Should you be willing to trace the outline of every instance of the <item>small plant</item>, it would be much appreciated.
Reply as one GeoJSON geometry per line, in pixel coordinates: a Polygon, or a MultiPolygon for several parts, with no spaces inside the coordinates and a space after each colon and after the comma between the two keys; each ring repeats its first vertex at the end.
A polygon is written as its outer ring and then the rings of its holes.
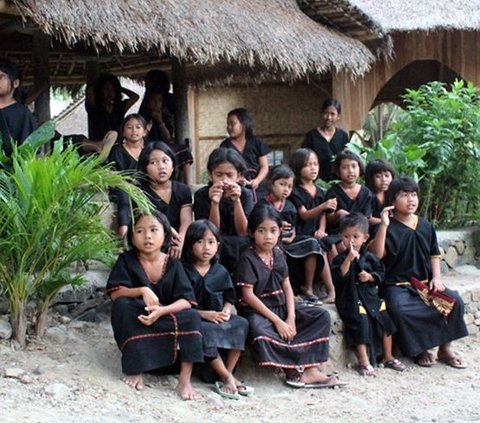
{"type": "Polygon", "coordinates": [[[80,276],[70,276],[69,267],[78,260],[97,260],[104,263],[111,263],[119,244],[112,232],[101,223],[100,216],[107,202],[98,200],[106,200],[109,187],[123,189],[143,210],[148,210],[151,205],[140,190],[128,182],[128,177],[103,166],[98,156],[80,158],[75,148],[70,145],[64,146],[63,140],[56,141],[50,154],[38,155],[38,150],[53,137],[54,124],[50,121],[37,130],[20,146],[14,148],[10,159],[0,152],[0,160],[5,168],[0,174],[0,260],[0,290],[8,298],[15,340],[23,347],[26,343],[27,322],[25,308],[27,301],[34,300],[36,305],[35,331],[37,336],[43,336],[49,303],[62,287],[68,285],[79,285],[85,282],[80,276]]]}

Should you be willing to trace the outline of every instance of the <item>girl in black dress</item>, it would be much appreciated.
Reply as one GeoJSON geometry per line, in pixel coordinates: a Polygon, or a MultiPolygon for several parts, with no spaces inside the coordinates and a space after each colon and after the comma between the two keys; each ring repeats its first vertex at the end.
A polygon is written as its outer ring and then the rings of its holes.
{"type": "Polygon", "coordinates": [[[377,225],[381,222],[380,215],[385,205],[386,193],[391,183],[395,177],[395,171],[392,165],[388,161],[381,159],[373,160],[368,163],[365,170],[365,186],[370,189],[373,194],[372,203],[372,215],[369,221],[371,225],[377,225]]]}
{"type": "Polygon", "coordinates": [[[122,369],[126,376],[123,380],[129,385],[138,390],[144,389],[143,373],[172,366],[180,355],[181,367],[177,389],[181,398],[185,400],[199,399],[199,395],[191,386],[192,363],[203,362],[203,355],[200,316],[191,306],[196,306],[195,295],[180,261],[166,254],[171,238],[171,228],[165,216],[156,211],[151,215],[136,214],[134,228],[129,234],[132,250],[120,255],[110,274],[107,285],[107,292],[113,301],[112,314],[112,323],[115,339],[122,354],[122,369]]]}
{"type": "Polygon", "coordinates": [[[253,394],[254,390],[238,380],[233,376],[233,372],[244,348],[248,330],[248,322],[243,318],[232,313],[232,308],[235,301],[235,291],[229,273],[216,259],[220,241],[219,231],[210,221],[203,219],[192,223],[187,230],[182,256],[183,264],[194,290],[198,305],[198,310],[202,320],[202,330],[204,350],[206,360],[220,377],[221,381],[216,383],[216,389],[219,394],[231,398],[237,398],[239,394],[248,396],[253,394]],[[229,350],[225,362],[217,349],[229,350]]]}
{"type": "MultiPolygon", "coordinates": [[[[290,165],[295,175],[295,185],[291,195],[290,199],[297,209],[298,216],[296,230],[298,235],[311,237],[315,237],[321,244],[324,249],[332,249],[332,242],[326,231],[326,217],[327,213],[335,210],[337,206],[337,202],[335,198],[329,199],[325,201],[325,192],[315,184],[319,173],[319,164],[316,154],[311,150],[302,148],[295,151],[290,160],[290,165]]],[[[329,262],[323,253],[323,263],[315,263],[315,267],[305,269],[305,282],[299,289],[306,297],[315,300],[313,290],[316,268],[321,269],[321,277],[326,288],[327,292],[326,303],[333,303],[335,300],[335,291],[330,271],[329,262]]],[[[310,262],[305,262],[306,267],[310,262]]]]}
{"type": "Polygon", "coordinates": [[[341,384],[337,377],[325,375],[319,368],[328,358],[330,323],[330,316],[328,312],[318,307],[311,307],[295,302],[288,275],[288,270],[284,254],[277,246],[281,231],[281,216],[271,205],[256,207],[249,218],[248,226],[252,244],[250,248],[244,252],[237,267],[236,284],[242,293],[239,302],[239,313],[248,318],[256,361],[261,366],[282,368],[286,375],[286,384],[296,388],[320,388],[337,386],[341,384]]]}
{"type": "Polygon", "coordinates": [[[321,179],[327,182],[336,178],[332,162],[333,158],[339,153],[344,150],[349,140],[348,134],[343,130],[335,126],[340,119],[341,111],[341,105],[339,101],[335,99],[330,98],[325,100],[321,107],[321,116],[322,118],[320,126],[309,131],[306,135],[301,147],[313,150],[317,155],[320,165],[320,175],[321,179]]]}

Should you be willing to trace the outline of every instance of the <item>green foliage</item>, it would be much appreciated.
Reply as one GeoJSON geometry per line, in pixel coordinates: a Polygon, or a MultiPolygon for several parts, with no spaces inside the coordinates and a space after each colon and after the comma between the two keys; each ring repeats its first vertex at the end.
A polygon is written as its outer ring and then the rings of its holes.
{"type": "MultiPolygon", "coordinates": [[[[38,150],[50,140],[53,133],[53,123],[48,123],[36,131],[19,147],[14,146],[11,158],[0,155],[5,170],[0,173],[0,269],[0,288],[9,300],[14,327],[19,327],[18,323],[25,320],[24,307],[28,300],[36,300],[38,315],[46,311],[51,300],[64,285],[80,285],[83,280],[69,276],[69,267],[78,260],[97,260],[109,264],[118,248],[118,242],[113,234],[101,221],[101,215],[107,205],[109,187],[116,187],[128,192],[133,200],[146,211],[151,205],[139,189],[128,183],[128,177],[103,166],[98,155],[81,159],[73,146],[64,146],[63,140],[56,141],[49,155],[38,155],[38,150]]],[[[24,346],[26,333],[16,333],[17,340],[24,346]]]]}
{"type": "Polygon", "coordinates": [[[373,158],[384,158],[392,162],[399,174],[412,176],[419,181],[422,195],[422,213],[432,221],[436,221],[443,226],[450,226],[464,223],[468,220],[477,220],[480,216],[476,206],[477,200],[480,193],[480,167],[478,163],[480,152],[480,103],[476,87],[463,81],[455,81],[449,88],[442,82],[432,82],[422,86],[417,90],[408,90],[403,98],[407,107],[407,113],[393,124],[387,135],[373,147],[357,146],[357,150],[369,160],[373,158]]]}

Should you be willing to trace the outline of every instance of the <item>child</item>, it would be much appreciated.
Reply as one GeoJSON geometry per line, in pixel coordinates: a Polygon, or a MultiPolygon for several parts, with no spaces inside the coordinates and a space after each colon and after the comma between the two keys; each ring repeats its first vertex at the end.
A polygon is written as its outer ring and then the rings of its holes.
{"type": "Polygon", "coordinates": [[[185,400],[199,399],[199,395],[191,386],[191,375],[194,363],[203,362],[202,340],[199,314],[190,307],[196,305],[194,293],[180,261],[165,254],[168,249],[171,238],[171,229],[167,218],[155,210],[152,215],[136,214],[133,230],[129,234],[132,250],[120,255],[110,274],[107,285],[107,291],[113,301],[112,316],[112,323],[115,339],[122,353],[122,370],[126,375],[124,381],[130,386],[138,390],[144,389],[143,373],[167,367],[173,365],[180,355],[181,367],[177,389],[181,398],[185,400]]]}
{"type": "MultiPolygon", "coordinates": [[[[175,167],[175,156],[171,149],[163,142],[154,142],[146,144],[139,157],[138,168],[141,188],[153,204],[154,208],[166,215],[172,227],[173,235],[173,241],[170,254],[178,258],[180,257],[185,233],[188,227],[193,220],[192,205],[192,196],[190,188],[185,184],[172,180],[175,167]]],[[[125,233],[130,223],[130,217],[129,213],[130,207],[128,201],[118,205],[119,213],[119,234],[125,233]]]]}
{"type": "Polygon", "coordinates": [[[267,156],[270,151],[269,147],[255,136],[253,132],[253,121],[248,111],[244,108],[238,108],[230,111],[227,116],[227,129],[229,136],[220,145],[220,147],[229,148],[233,148],[241,154],[245,161],[248,169],[244,175],[247,183],[255,192],[268,174],[268,163],[267,156]]]}
{"type": "Polygon", "coordinates": [[[365,186],[370,189],[373,194],[372,203],[372,215],[369,221],[371,225],[378,225],[380,222],[380,216],[385,204],[386,193],[392,181],[395,177],[395,171],[390,163],[383,159],[373,160],[367,164],[365,172],[365,186]]]}
{"type": "Polygon", "coordinates": [[[459,294],[446,288],[441,279],[440,266],[440,255],[435,230],[429,222],[416,215],[419,201],[418,194],[419,190],[418,185],[413,179],[404,177],[393,180],[387,193],[387,203],[392,205],[382,210],[381,223],[377,233],[369,248],[377,257],[382,258],[386,269],[386,275],[381,294],[386,301],[389,312],[397,328],[396,339],[404,356],[413,357],[418,366],[431,367],[436,360],[428,350],[439,345],[437,359],[455,368],[467,367],[461,357],[452,349],[451,342],[468,334],[463,318],[464,312],[464,304],[459,294]],[[444,316],[433,306],[425,302],[411,283],[413,277],[427,283],[431,293],[442,292],[455,300],[455,304],[448,316],[444,316]],[[391,218],[388,213],[393,213],[391,218]]]}
{"type": "Polygon", "coordinates": [[[295,302],[288,276],[288,270],[284,254],[277,246],[281,230],[281,216],[272,206],[258,206],[249,217],[248,227],[252,243],[251,247],[244,252],[237,267],[236,284],[241,290],[241,297],[239,303],[239,312],[248,319],[253,346],[258,364],[262,366],[282,368],[286,375],[286,384],[296,388],[321,388],[343,385],[335,376],[327,376],[318,367],[328,360],[330,317],[327,311],[295,302]]]}
{"type": "Polygon", "coordinates": [[[245,163],[241,155],[235,149],[217,148],[209,156],[207,166],[210,181],[209,185],[198,190],[194,196],[194,211],[195,219],[207,219],[220,229],[222,241],[222,248],[220,256],[220,261],[230,273],[233,273],[242,248],[248,245],[247,231],[248,217],[253,208],[253,199],[251,191],[239,186],[239,181],[243,176],[246,170],[245,163]]]}
{"type": "Polygon", "coordinates": [[[210,221],[203,219],[194,222],[190,225],[186,233],[182,257],[185,270],[192,284],[198,304],[199,313],[202,319],[201,325],[206,359],[223,382],[216,382],[216,389],[219,394],[228,398],[238,398],[238,394],[248,396],[253,394],[254,390],[238,380],[233,376],[233,372],[244,348],[248,330],[248,322],[243,318],[232,313],[232,307],[235,301],[235,291],[229,273],[222,265],[217,262],[217,255],[220,239],[219,231],[210,221]],[[228,355],[225,363],[218,351],[219,348],[228,350],[228,355]]]}
{"type": "Polygon", "coordinates": [[[129,114],[122,122],[120,131],[123,137],[123,142],[120,144],[116,144],[113,146],[108,158],[108,162],[112,163],[114,167],[117,171],[136,170],[140,154],[144,146],[144,140],[147,134],[147,125],[145,120],[140,114],[129,114]]]}
{"type": "Polygon", "coordinates": [[[23,105],[15,100],[15,94],[20,85],[20,70],[14,63],[6,59],[0,59],[0,141],[2,141],[2,147],[6,155],[10,156],[12,152],[12,142],[16,142],[20,145],[36,128],[35,120],[31,112],[23,105]]]}
{"type": "Polygon", "coordinates": [[[320,163],[321,179],[327,182],[337,178],[332,167],[332,160],[334,156],[344,150],[350,139],[346,131],[335,127],[340,118],[341,112],[341,105],[339,101],[335,99],[330,98],[325,100],[321,107],[322,120],[320,126],[309,131],[306,135],[301,147],[313,150],[316,154],[320,163]]]}
{"type": "Polygon", "coordinates": [[[367,218],[359,213],[351,213],[340,220],[340,234],[346,251],[334,258],[332,265],[332,271],[336,292],[336,307],[345,325],[345,339],[348,347],[355,347],[358,363],[359,373],[363,376],[375,376],[374,367],[377,363],[377,359],[382,353],[383,343],[383,362],[386,367],[402,372],[407,367],[392,355],[392,335],[395,331],[395,327],[386,310],[385,304],[378,294],[378,287],[382,284],[384,276],[384,267],[381,261],[374,255],[366,250],[365,244],[369,237],[368,231],[369,227],[367,218]]]}
{"type": "MultiPolygon", "coordinates": [[[[312,150],[302,148],[295,151],[290,160],[290,166],[295,175],[295,185],[290,199],[297,209],[298,216],[296,228],[296,232],[298,236],[303,236],[314,237],[321,242],[321,246],[327,249],[332,248],[331,243],[331,239],[326,232],[326,213],[336,209],[337,205],[336,199],[330,199],[325,202],[325,192],[315,184],[319,173],[319,166],[317,156],[312,150]]],[[[316,267],[323,266],[321,275],[327,290],[327,296],[325,300],[328,303],[333,303],[335,299],[335,292],[333,282],[332,282],[328,260],[324,259],[322,264],[318,263],[316,267]]],[[[313,293],[313,286],[315,271],[314,267],[305,271],[305,283],[300,287],[300,291],[309,298],[313,300],[318,299],[313,293]]]]}
{"type": "Polygon", "coordinates": [[[353,212],[358,212],[363,214],[369,219],[372,213],[372,194],[370,190],[364,186],[360,185],[358,182],[359,177],[363,175],[364,171],[363,163],[359,156],[350,151],[346,150],[337,155],[334,164],[335,169],[341,181],[340,183],[335,185],[328,190],[326,196],[328,198],[336,198],[337,202],[337,207],[335,211],[327,216],[329,233],[338,233],[338,221],[343,217],[353,212]]]}

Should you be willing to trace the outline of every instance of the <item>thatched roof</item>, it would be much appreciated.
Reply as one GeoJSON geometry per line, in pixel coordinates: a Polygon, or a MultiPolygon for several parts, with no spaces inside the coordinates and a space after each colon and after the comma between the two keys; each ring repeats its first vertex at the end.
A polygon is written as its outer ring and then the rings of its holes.
{"type": "Polygon", "coordinates": [[[386,32],[403,31],[413,31],[417,30],[430,31],[438,29],[459,30],[480,30],[480,0],[364,0],[349,0],[348,3],[361,10],[375,22],[379,24],[386,32]]]}
{"type": "Polygon", "coordinates": [[[213,65],[229,63],[262,70],[283,79],[296,79],[332,71],[349,70],[354,77],[362,75],[374,60],[372,53],[360,42],[314,22],[300,10],[295,0],[139,0],[135,1],[121,0],[11,0],[24,17],[34,22],[46,33],[64,40],[73,45],[80,41],[86,41],[99,48],[111,51],[130,52],[155,50],[159,56],[170,55],[199,65],[213,65]]]}

